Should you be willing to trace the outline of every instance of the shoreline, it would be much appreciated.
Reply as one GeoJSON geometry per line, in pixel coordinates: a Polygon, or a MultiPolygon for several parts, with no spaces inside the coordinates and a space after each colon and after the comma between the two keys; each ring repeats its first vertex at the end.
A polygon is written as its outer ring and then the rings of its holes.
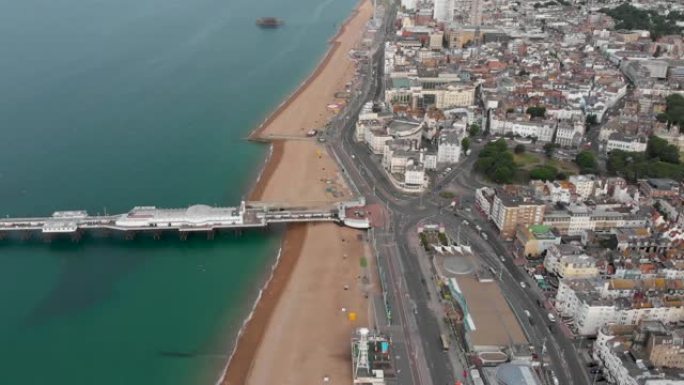
{"type": "Polygon", "coordinates": [[[262,167],[256,180],[254,183],[250,192],[247,196],[249,201],[256,201],[261,199],[269,180],[276,170],[278,165],[283,157],[284,153],[284,143],[282,140],[270,141],[270,148],[268,156],[262,167]]]}
{"type": "Polygon", "coordinates": [[[348,17],[343,22],[337,32],[328,42],[328,48],[324,56],[318,63],[311,74],[281,103],[276,108],[273,112],[271,112],[263,122],[248,135],[248,140],[266,142],[271,142],[268,138],[261,137],[263,130],[271,123],[305,90],[317,79],[334,55],[341,44],[338,40],[341,35],[345,32],[349,23],[359,12],[359,10],[365,0],[359,0],[348,17]]]}
{"type": "MultiPolygon", "coordinates": [[[[234,342],[233,350],[216,385],[244,385],[248,378],[268,327],[286,287],[301,256],[308,232],[308,226],[304,224],[287,225],[281,243],[280,254],[271,267],[271,274],[260,291],[234,342]]],[[[320,77],[337,53],[343,42],[339,39],[348,29],[349,24],[361,12],[361,8],[367,0],[359,0],[333,37],[328,40],[328,49],[310,75],[270,113],[265,120],[250,133],[247,139],[251,141],[270,144],[269,152],[247,196],[252,201],[262,199],[269,183],[284,159],[286,141],[281,139],[270,139],[262,136],[264,130],[284,112],[320,77]]]]}
{"type": "Polygon", "coordinates": [[[271,267],[271,274],[260,291],[247,318],[243,321],[243,325],[237,335],[233,350],[216,385],[240,385],[245,383],[255,356],[275,308],[292,274],[301,253],[307,233],[306,225],[296,224],[287,227],[278,256],[271,267]]]}

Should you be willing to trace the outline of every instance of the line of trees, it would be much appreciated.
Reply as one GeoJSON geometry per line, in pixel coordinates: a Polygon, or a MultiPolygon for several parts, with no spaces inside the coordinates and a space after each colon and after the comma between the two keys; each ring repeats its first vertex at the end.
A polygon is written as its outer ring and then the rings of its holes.
{"type": "Polygon", "coordinates": [[[664,113],[658,114],[657,119],[662,122],[668,122],[668,129],[676,125],[681,132],[684,128],[684,96],[677,94],[671,94],[666,99],[666,110],[664,113]]]}
{"type": "Polygon", "coordinates": [[[649,139],[646,152],[640,153],[615,150],[610,152],[608,156],[607,165],[608,172],[612,175],[620,175],[630,180],[649,177],[660,178],[670,178],[679,181],[684,180],[684,165],[680,163],[678,147],[668,144],[665,140],[656,136],[651,136],[649,139]]]}
{"type": "Polygon", "coordinates": [[[682,28],[676,25],[676,22],[684,20],[681,14],[672,12],[666,16],[661,15],[657,12],[652,10],[641,10],[627,3],[624,3],[619,6],[611,9],[604,8],[599,11],[612,17],[616,21],[615,29],[638,30],[649,30],[652,40],[657,40],[659,37],[667,35],[678,34],[682,32],[682,28]]]}
{"type": "Polygon", "coordinates": [[[575,163],[579,166],[580,170],[580,174],[593,174],[598,172],[598,163],[595,156],[593,152],[585,150],[577,154],[575,158],[575,163]]]}

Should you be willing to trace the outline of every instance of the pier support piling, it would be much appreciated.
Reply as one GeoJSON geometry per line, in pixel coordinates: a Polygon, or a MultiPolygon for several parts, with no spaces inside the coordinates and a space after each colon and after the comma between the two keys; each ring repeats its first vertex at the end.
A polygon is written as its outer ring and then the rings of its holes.
{"type": "Polygon", "coordinates": [[[74,243],[78,243],[82,239],[83,233],[79,230],[71,234],[71,241],[74,243]]]}

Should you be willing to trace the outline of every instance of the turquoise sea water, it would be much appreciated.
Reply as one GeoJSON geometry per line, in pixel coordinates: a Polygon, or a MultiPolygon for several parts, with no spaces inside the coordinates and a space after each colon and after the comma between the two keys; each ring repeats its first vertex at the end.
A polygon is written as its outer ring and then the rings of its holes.
{"type": "MultiPolygon", "coordinates": [[[[65,0],[0,0],[0,215],[46,215],[55,210],[85,209],[91,212],[123,212],[135,205],[179,207],[195,203],[234,205],[246,194],[264,160],[266,148],[243,141],[250,130],[310,73],[327,48],[327,42],[356,3],[352,0],[65,0]],[[255,18],[272,15],[285,19],[285,28],[263,31],[254,25],[255,18]]],[[[224,365],[234,337],[274,259],[279,241],[278,234],[253,232],[237,238],[225,236],[212,241],[195,238],[182,243],[170,235],[161,240],[86,239],[79,243],[0,242],[0,384],[213,384],[224,365]]]]}

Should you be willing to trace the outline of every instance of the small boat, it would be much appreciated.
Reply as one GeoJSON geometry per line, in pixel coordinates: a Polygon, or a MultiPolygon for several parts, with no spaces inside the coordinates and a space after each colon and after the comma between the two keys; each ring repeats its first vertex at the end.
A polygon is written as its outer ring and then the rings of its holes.
{"type": "Polygon", "coordinates": [[[284,24],[283,21],[274,17],[264,17],[257,19],[256,23],[259,27],[266,28],[275,28],[279,27],[284,24]]]}

